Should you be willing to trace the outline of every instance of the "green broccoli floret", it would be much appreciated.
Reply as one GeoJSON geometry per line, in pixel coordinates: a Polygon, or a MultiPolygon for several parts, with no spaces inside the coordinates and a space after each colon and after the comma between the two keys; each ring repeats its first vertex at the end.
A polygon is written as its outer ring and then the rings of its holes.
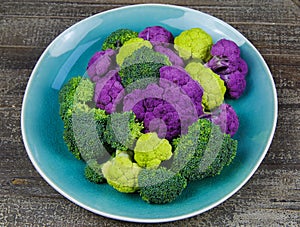
{"type": "Polygon", "coordinates": [[[151,133],[147,133],[140,136],[137,141],[134,150],[134,159],[138,164],[139,166],[149,168],[157,168],[160,164],[163,161],[168,160],[171,158],[172,154],[172,147],[169,142],[169,141],[165,139],[160,139],[157,134],[158,133],[152,132],[151,133]]]}
{"type": "Polygon", "coordinates": [[[94,90],[94,86],[92,82],[88,79],[84,79],[80,76],[76,77],[72,77],[62,88],[59,93],[59,102],[60,106],[59,113],[64,123],[64,135],[63,135],[66,145],[67,143],[68,148],[74,155],[77,159],[81,159],[80,153],[77,147],[76,142],[74,137],[72,120],[73,116],[73,109],[74,103],[83,102],[83,103],[88,102],[92,99],[94,90]]]}
{"type": "Polygon", "coordinates": [[[95,160],[91,160],[87,162],[84,172],[85,177],[90,181],[94,183],[98,184],[106,182],[106,180],[103,175],[102,170],[102,166],[104,166],[100,164],[95,160]]]}
{"type": "Polygon", "coordinates": [[[164,55],[160,53],[156,52],[149,48],[145,46],[143,46],[132,53],[132,54],[125,58],[120,70],[119,75],[120,75],[123,86],[126,87],[132,83],[139,82],[140,79],[146,88],[147,82],[145,85],[145,80],[153,78],[159,78],[160,74],[159,70],[162,66],[171,65],[169,59],[164,55]]]}
{"type": "Polygon", "coordinates": [[[194,80],[198,81],[204,91],[202,99],[202,103],[204,106],[206,111],[211,111],[222,104],[224,100],[224,96],[226,91],[226,88],[224,82],[220,77],[220,76],[216,74],[210,69],[206,67],[199,62],[191,62],[186,66],[186,70],[194,80]]]}
{"type": "Polygon", "coordinates": [[[125,42],[133,38],[139,37],[138,36],[138,32],[133,31],[129,29],[118,29],[110,34],[104,41],[102,46],[102,50],[112,49],[116,49],[121,47],[125,42]]]}
{"type": "Polygon", "coordinates": [[[104,163],[102,167],[102,172],[109,185],[110,185],[117,190],[124,193],[132,193],[138,190],[138,175],[142,168],[138,166],[137,163],[132,162],[132,159],[128,152],[124,151],[117,151],[116,156],[112,159],[104,163]]]}
{"type": "Polygon", "coordinates": [[[132,38],[124,43],[122,47],[119,49],[119,53],[116,56],[116,61],[119,66],[122,66],[124,59],[129,56],[134,52],[142,47],[146,47],[150,49],[152,49],[152,44],[148,41],[141,38],[132,38]]]}
{"type": "Polygon", "coordinates": [[[74,77],[69,80],[59,92],[60,115],[64,123],[64,129],[63,138],[68,148],[77,159],[83,159],[87,161],[91,159],[105,160],[108,152],[102,144],[102,128],[106,127],[107,116],[103,110],[94,108],[93,96],[94,90],[94,85],[88,78],[74,77]]]}
{"type": "Polygon", "coordinates": [[[207,62],[211,57],[210,51],[213,44],[213,42],[212,37],[203,30],[199,28],[191,28],[193,29],[186,30],[182,32],[179,36],[175,37],[174,42],[175,46],[174,44],[175,49],[179,52],[180,57],[181,57],[185,60],[187,60],[191,58],[195,59],[199,59],[203,61],[207,62]]]}
{"type": "Polygon", "coordinates": [[[142,135],[141,131],[143,130],[143,123],[138,122],[134,113],[132,111],[119,113],[116,112],[109,115],[104,133],[104,138],[105,142],[109,144],[113,148],[124,151],[129,150],[133,150],[136,140],[142,135]]]}
{"type": "Polygon", "coordinates": [[[103,138],[100,136],[103,132],[99,130],[99,125],[103,124],[102,128],[104,128],[105,123],[107,119],[107,115],[105,115],[104,111],[99,109],[91,108],[85,104],[78,103],[74,107],[72,121],[72,125],[73,129],[74,137],[78,150],[80,153],[81,158],[85,160],[86,162],[92,159],[95,159],[100,162],[107,160],[110,155],[104,144],[103,138]]]}
{"type": "Polygon", "coordinates": [[[59,93],[59,102],[60,106],[59,113],[61,117],[63,120],[68,117],[67,114],[68,110],[71,109],[72,109],[74,98],[74,97],[76,90],[82,79],[81,75],[77,77],[74,77],[69,80],[62,88],[59,93]]]}
{"type": "Polygon", "coordinates": [[[175,200],[182,192],[186,188],[187,184],[187,180],[178,173],[175,173],[163,167],[159,167],[158,169],[142,169],[138,176],[138,183],[140,190],[140,195],[143,200],[149,203],[162,204],[171,202],[175,200]]]}
{"type": "Polygon", "coordinates": [[[180,174],[189,180],[196,180],[211,176],[214,176],[220,173],[224,166],[229,165],[236,155],[237,147],[237,141],[231,138],[230,135],[222,133],[219,126],[215,125],[206,119],[200,119],[190,126],[187,134],[182,136],[173,155],[174,159],[171,168],[172,171],[181,173],[180,174]]]}

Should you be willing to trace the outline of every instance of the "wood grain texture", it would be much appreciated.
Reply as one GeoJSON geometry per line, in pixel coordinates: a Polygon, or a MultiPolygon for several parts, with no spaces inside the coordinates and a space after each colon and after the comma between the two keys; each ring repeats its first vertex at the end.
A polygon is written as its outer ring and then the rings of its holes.
{"type": "MultiPolygon", "coordinates": [[[[190,7],[210,14],[219,18],[232,25],[248,38],[257,48],[265,59],[270,68],[277,88],[279,109],[277,129],[271,146],[263,162],[254,175],[243,188],[221,205],[203,214],[184,220],[169,223],[157,224],[157,226],[292,226],[300,226],[300,173],[300,39],[300,14],[299,1],[285,0],[268,1],[248,0],[209,0],[169,0],[167,3],[190,7]]],[[[121,222],[96,215],[77,206],[66,199],[49,186],[40,176],[33,167],[26,153],[21,136],[20,117],[22,100],[27,83],[33,68],[39,57],[50,42],[65,29],[84,18],[106,10],[130,4],[150,3],[146,0],[57,0],[53,1],[45,0],[9,0],[0,2],[0,149],[0,226],[147,226],[143,224],[121,222]]],[[[166,3],[162,1],[152,1],[152,3],[166,3]]]]}

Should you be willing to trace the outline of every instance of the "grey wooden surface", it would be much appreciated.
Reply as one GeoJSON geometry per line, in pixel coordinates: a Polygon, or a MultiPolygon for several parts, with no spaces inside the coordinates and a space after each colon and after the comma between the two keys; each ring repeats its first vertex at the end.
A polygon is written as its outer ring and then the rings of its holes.
{"type": "MultiPolygon", "coordinates": [[[[300,207],[300,85],[300,17],[299,0],[269,0],[265,1],[253,0],[230,0],[226,1],[216,0],[169,0],[168,3],[190,7],[217,17],[232,25],[247,37],[257,48],[263,56],[269,66],[276,84],[279,106],[278,123],[274,139],[265,159],[250,181],[239,191],[229,199],[217,207],[205,213],[191,218],[170,223],[158,224],[158,226],[295,226],[300,225],[299,213],[300,207]]],[[[20,121],[21,104],[28,79],[35,64],[42,52],[55,37],[71,25],[93,14],[125,5],[151,2],[144,0],[57,0],[53,1],[45,0],[0,0],[0,147],[0,226],[139,226],[139,224],[116,221],[96,215],[72,203],[59,194],[44,181],[33,167],[24,148],[21,136],[20,121]]],[[[163,1],[151,1],[158,3],[166,3],[163,1]]]]}

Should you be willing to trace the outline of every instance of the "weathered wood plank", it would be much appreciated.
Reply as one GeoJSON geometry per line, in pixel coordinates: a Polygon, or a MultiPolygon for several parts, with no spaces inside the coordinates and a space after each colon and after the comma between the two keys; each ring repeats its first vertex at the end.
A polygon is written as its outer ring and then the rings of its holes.
{"type": "MultiPolygon", "coordinates": [[[[61,19],[55,18],[48,18],[28,17],[24,18],[20,17],[7,17],[0,19],[1,28],[0,29],[1,34],[0,39],[1,46],[30,46],[35,47],[46,46],[59,34],[67,28],[79,21],[79,18],[65,18],[61,19]]],[[[242,33],[260,49],[269,50],[268,52],[261,52],[268,54],[295,54],[299,47],[300,26],[297,24],[267,24],[251,22],[251,24],[247,24],[246,22],[241,22],[237,23],[233,21],[228,22],[242,33]],[[296,48],[292,48],[295,44],[296,48]],[[260,40],[259,44],[257,40],[260,40]]],[[[229,19],[225,17],[225,21],[231,20],[229,16],[229,19]]],[[[220,14],[224,17],[224,14],[220,14]]]]}
{"type": "MultiPolygon", "coordinates": [[[[201,215],[185,220],[180,221],[175,224],[187,224],[191,225],[193,223],[197,226],[212,226],[229,225],[233,222],[240,225],[265,225],[269,223],[274,224],[293,224],[297,223],[297,218],[299,203],[296,184],[300,183],[294,170],[289,169],[283,170],[279,170],[275,168],[267,169],[268,166],[263,165],[249,182],[235,195],[215,209],[201,215]],[[247,207],[251,212],[244,213],[247,207]],[[283,211],[286,215],[281,215],[283,211]]],[[[22,216],[21,220],[16,222],[27,221],[26,218],[31,218],[31,223],[40,223],[34,218],[40,218],[43,214],[47,219],[43,218],[42,220],[49,221],[56,224],[65,219],[71,226],[80,226],[82,220],[90,220],[84,224],[91,225],[99,224],[104,218],[92,214],[67,201],[57,194],[38,177],[32,178],[14,178],[8,182],[1,182],[1,189],[2,199],[0,206],[3,216],[13,218],[22,216]],[[82,218],[79,222],[69,216],[79,216],[82,218]],[[9,212],[5,206],[5,203],[11,204],[9,212]],[[15,194],[14,198],[10,196],[12,190],[15,194]],[[7,185],[11,185],[12,189],[7,189],[7,185]],[[49,210],[56,211],[55,215],[49,210]],[[69,212],[58,212],[64,210],[69,212]]],[[[133,226],[133,224],[127,223],[122,223],[126,226],[133,226]]],[[[108,223],[120,224],[120,222],[110,221],[108,223]]],[[[162,225],[163,226],[174,226],[169,224],[162,225]]]]}
{"type": "MultiPolygon", "coordinates": [[[[171,223],[160,224],[156,226],[297,226],[300,222],[300,180],[299,170],[300,166],[300,82],[299,78],[300,68],[300,45],[299,41],[300,33],[299,23],[300,19],[299,1],[283,0],[271,1],[239,0],[204,0],[200,1],[190,0],[171,0],[167,3],[187,6],[210,14],[226,21],[246,36],[258,49],[262,54],[270,68],[277,88],[279,107],[278,123],[273,142],[263,162],[254,175],[242,189],[221,205],[203,214],[184,220],[171,223]]],[[[0,226],[137,226],[137,224],[116,221],[99,216],[85,210],[67,200],[53,189],[40,177],[27,156],[21,137],[20,118],[22,99],[30,74],[39,57],[46,47],[57,35],[76,22],[93,14],[109,9],[130,4],[148,3],[148,0],[57,0],[53,1],[43,0],[36,1],[30,0],[10,0],[0,3],[0,156],[1,161],[0,170],[0,226]]],[[[162,0],[157,0],[156,3],[166,3],[162,0]]],[[[142,224],[138,226],[149,226],[142,224]]]]}
{"type": "MultiPolygon", "coordinates": [[[[197,10],[212,14],[212,15],[229,20],[229,22],[249,22],[254,23],[257,21],[267,23],[292,23],[292,21],[299,21],[299,13],[295,7],[291,7],[291,4],[283,4],[283,2],[272,2],[272,7],[270,7],[270,3],[262,2],[259,6],[259,10],[257,10],[257,1],[245,1],[245,4],[241,4],[236,1],[221,2],[217,1],[202,1],[197,3],[192,1],[182,5],[188,6],[197,10]]],[[[17,17],[15,16],[26,17],[45,17],[51,18],[55,17],[60,18],[69,17],[73,18],[75,17],[80,18],[87,17],[94,14],[117,7],[127,5],[132,3],[132,1],[125,2],[121,2],[112,1],[113,3],[103,1],[69,2],[64,1],[60,2],[46,2],[48,3],[28,1],[26,3],[14,2],[6,2],[0,10],[0,15],[10,16],[17,17]]],[[[175,1],[177,0],[168,2],[171,4],[182,4],[181,1],[175,1]]],[[[145,1],[136,1],[136,3],[142,3],[145,1]]],[[[158,3],[163,3],[166,1],[158,1],[158,3]]]]}
{"type": "Polygon", "coordinates": [[[19,47],[15,46],[11,47],[7,47],[0,46],[0,68],[1,70],[6,69],[33,69],[36,63],[43,52],[45,48],[46,47],[23,47],[25,46],[19,47]]]}
{"type": "Polygon", "coordinates": [[[75,18],[59,19],[35,18],[22,18],[19,17],[15,18],[6,18],[0,19],[0,24],[2,24],[0,30],[1,34],[0,39],[1,46],[6,47],[12,47],[16,46],[27,47],[45,47],[57,36],[67,28],[76,23],[79,20],[75,18]]]}

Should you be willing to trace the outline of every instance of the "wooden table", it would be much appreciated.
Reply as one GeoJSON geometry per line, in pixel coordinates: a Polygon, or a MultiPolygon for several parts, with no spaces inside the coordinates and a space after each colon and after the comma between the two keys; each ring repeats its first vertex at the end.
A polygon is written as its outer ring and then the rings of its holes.
{"type": "MultiPolygon", "coordinates": [[[[256,46],[267,62],[273,75],[278,93],[279,111],[277,128],[274,139],[266,157],[261,165],[249,182],[239,191],[229,199],[217,207],[203,214],[188,219],[170,223],[160,224],[160,226],[282,226],[295,226],[300,224],[299,214],[300,204],[300,82],[300,12],[299,1],[293,0],[262,1],[256,0],[226,1],[210,0],[169,0],[168,3],[190,7],[217,17],[230,24],[241,32],[256,46]]],[[[20,126],[20,116],[22,100],[26,85],[32,70],[40,55],[51,41],[64,30],[75,23],[91,15],[124,5],[151,2],[144,0],[57,0],[53,1],[45,0],[1,0],[0,7],[0,144],[0,226],[136,226],[137,224],[117,221],[96,215],[72,203],[59,194],[44,181],[31,164],[23,145],[20,126]]],[[[164,1],[153,1],[159,3],[164,3],[164,1]]]]}

